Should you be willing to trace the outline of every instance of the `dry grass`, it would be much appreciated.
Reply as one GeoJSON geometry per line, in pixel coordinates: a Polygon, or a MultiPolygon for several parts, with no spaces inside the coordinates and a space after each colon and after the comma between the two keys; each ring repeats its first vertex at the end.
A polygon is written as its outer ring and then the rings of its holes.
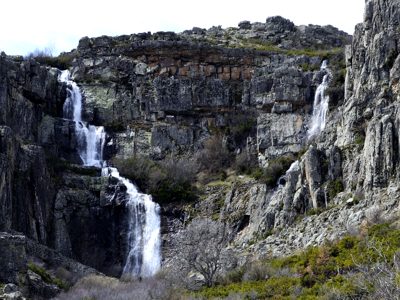
{"type": "Polygon", "coordinates": [[[170,284],[164,280],[158,278],[144,279],[140,281],[128,281],[124,282],[117,279],[104,276],[91,275],[82,279],[72,288],[68,292],[60,294],[56,299],[61,300],[81,299],[90,300],[100,300],[104,299],[111,300],[132,300],[165,299],[177,300],[181,298],[172,288],[170,284]]]}

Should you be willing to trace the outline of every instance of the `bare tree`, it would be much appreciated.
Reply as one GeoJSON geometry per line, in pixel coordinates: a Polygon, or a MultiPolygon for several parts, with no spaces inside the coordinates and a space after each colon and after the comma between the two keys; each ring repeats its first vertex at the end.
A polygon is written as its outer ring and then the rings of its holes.
{"type": "Polygon", "coordinates": [[[210,137],[207,141],[204,142],[204,149],[197,154],[197,160],[202,169],[206,170],[211,173],[216,173],[230,166],[233,157],[227,148],[223,138],[221,135],[215,135],[210,137]]]}
{"type": "Polygon", "coordinates": [[[216,281],[218,274],[225,269],[230,269],[236,262],[235,255],[230,251],[226,249],[227,245],[227,235],[225,225],[219,222],[206,218],[197,218],[190,223],[185,230],[182,231],[177,239],[176,250],[176,255],[179,259],[179,269],[183,271],[187,274],[194,272],[201,274],[203,283],[208,286],[212,286],[216,281]]]}
{"type": "Polygon", "coordinates": [[[369,251],[377,256],[376,261],[370,261],[365,264],[359,264],[357,268],[361,275],[358,281],[359,288],[369,295],[369,299],[380,299],[384,300],[395,299],[400,299],[400,284],[399,280],[400,268],[400,251],[396,252],[392,257],[388,257],[385,253],[384,248],[374,240],[367,241],[369,251]]]}

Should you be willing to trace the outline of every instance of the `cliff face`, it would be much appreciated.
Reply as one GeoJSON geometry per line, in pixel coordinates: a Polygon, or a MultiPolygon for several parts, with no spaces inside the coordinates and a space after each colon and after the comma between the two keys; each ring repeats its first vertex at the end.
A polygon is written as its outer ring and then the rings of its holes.
{"type": "MultiPolygon", "coordinates": [[[[244,153],[256,164],[265,169],[277,162],[283,156],[296,162],[273,188],[246,176],[231,176],[226,181],[202,186],[202,196],[193,204],[171,203],[163,207],[163,231],[165,265],[171,264],[169,246],[176,234],[192,216],[211,216],[228,224],[233,247],[245,257],[262,257],[268,254],[281,255],[337,237],[382,214],[389,218],[398,215],[399,201],[399,92],[400,49],[399,44],[400,1],[396,0],[366,1],[365,22],[358,25],[353,39],[332,27],[298,26],[280,17],[270,18],[264,23],[241,22],[238,28],[221,29],[216,27],[206,30],[197,28],[178,34],[166,32],[115,37],[82,38],[77,49],[70,53],[72,75],[84,93],[84,120],[99,125],[105,125],[108,134],[105,151],[106,159],[128,159],[136,155],[160,162],[171,157],[192,160],[205,146],[205,142],[212,136],[222,136],[224,146],[234,156],[244,153]],[[325,130],[311,141],[307,137],[316,90],[327,72],[319,66],[327,58],[333,77],[329,91],[330,99],[325,130]]],[[[115,276],[120,275],[126,254],[126,210],[123,200],[124,188],[111,178],[101,177],[99,169],[81,167],[73,122],[61,118],[67,87],[57,81],[59,70],[30,61],[9,57],[1,54],[0,63],[0,231],[23,233],[30,240],[30,247],[22,236],[2,238],[4,249],[16,242],[24,253],[44,258],[40,243],[54,249],[52,263],[61,254],[115,276]]],[[[26,261],[22,254],[13,273],[26,261]]],[[[0,281],[18,281],[12,275],[0,281]]]]}
{"type": "Polygon", "coordinates": [[[50,72],[35,62],[14,62],[1,55],[0,62],[0,75],[1,131],[1,194],[0,226],[1,230],[8,230],[12,228],[27,233],[44,243],[48,240],[47,232],[52,220],[52,199],[55,193],[54,185],[46,165],[46,161],[43,149],[37,145],[40,134],[40,126],[44,113],[57,115],[63,102],[63,93],[58,84],[55,72],[50,72]]]}
{"type": "MultiPolygon", "coordinates": [[[[121,225],[125,220],[124,207],[118,201],[118,193],[123,193],[124,189],[113,179],[100,177],[100,170],[87,168],[72,164],[80,162],[76,149],[75,125],[70,121],[62,119],[62,107],[66,97],[65,85],[58,83],[59,70],[39,65],[34,61],[27,61],[2,55],[0,59],[0,103],[1,107],[0,136],[0,231],[23,233],[28,239],[4,235],[1,251],[10,251],[16,247],[12,246],[15,240],[26,255],[43,259],[55,267],[60,263],[60,257],[57,262],[37,252],[35,247],[29,247],[26,243],[33,241],[57,250],[61,254],[75,259],[112,274],[118,274],[125,255],[125,240],[119,236],[126,234],[125,226],[121,225]],[[106,201],[110,194],[116,195],[115,202],[106,201]]],[[[1,277],[0,281],[15,281],[19,278],[16,274],[17,268],[12,272],[8,272],[7,278],[1,277]]],[[[74,269],[76,265],[67,261],[68,269],[74,269]]],[[[19,259],[14,262],[10,259],[11,264],[23,264],[19,259]]]]}
{"type": "MultiPolygon", "coordinates": [[[[399,128],[398,113],[399,97],[397,88],[399,61],[399,1],[367,1],[364,19],[364,23],[357,25],[352,44],[346,48],[346,61],[347,71],[344,103],[336,109],[330,109],[325,130],[299,161],[299,167],[287,175],[286,185],[272,192],[265,191],[263,186],[254,187],[249,203],[242,208],[250,217],[249,227],[236,238],[240,245],[248,239],[248,235],[268,232],[269,236],[250,248],[256,254],[272,253],[276,255],[286,254],[310,245],[320,244],[327,240],[332,240],[345,233],[355,231],[360,224],[372,223],[379,219],[390,220],[399,216],[399,172],[398,162],[399,128]],[[343,183],[343,191],[333,197],[329,196],[332,182],[338,180],[343,183]],[[299,219],[306,207],[323,208],[315,215],[307,215],[299,219]]],[[[239,209],[234,206],[233,210],[239,209]]]]}
{"type": "MultiPolygon", "coordinates": [[[[260,113],[290,114],[296,112],[304,116],[309,112],[315,91],[320,79],[319,67],[323,57],[335,56],[338,47],[343,46],[349,39],[348,35],[331,28],[316,28],[328,35],[327,40],[311,39],[303,46],[323,47],[326,51],[315,50],[310,57],[305,50],[286,50],[277,40],[275,45],[266,37],[280,36],[283,41],[300,43],[298,38],[313,28],[298,29],[288,20],[272,17],[265,25],[250,24],[248,28],[225,31],[216,29],[187,31],[180,35],[172,33],[141,34],[115,38],[103,37],[92,39],[85,38],[80,41],[72,68],[74,79],[81,84],[86,96],[86,117],[95,123],[104,125],[115,132],[115,155],[125,157],[138,153],[162,160],[168,154],[179,155],[192,154],[200,149],[205,139],[210,136],[210,128],[226,128],[234,125],[235,119],[239,119],[240,115],[253,116],[254,121],[260,113]],[[271,32],[272,24],[275,31],[271,32]]],[[[283,134],[293,137],[286,142],[291,149],[277,149],[274,156],[290,151],[299,151],[301,136],[305,132],[306,116],[298,119],[288,115],[288,122],[296,123],[296,129],[283,134]]],[[[269,147],[268,143],[264,140],[258,143],[262,152],[269,147]]],[[[273,117],[265,116],[260,123],[275,123],[273,117]]],[[[231,145],[236,149],[243,145],[231,145]]],[[[285,138],[277,137],[282,143],[285,138]]]]}

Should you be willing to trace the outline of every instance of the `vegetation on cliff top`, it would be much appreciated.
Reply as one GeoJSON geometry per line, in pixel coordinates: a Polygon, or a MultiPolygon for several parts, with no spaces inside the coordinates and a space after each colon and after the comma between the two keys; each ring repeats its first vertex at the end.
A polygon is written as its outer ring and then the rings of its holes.
{"type": "Polygon", "coordinates": [[[27,55],[28,60],[29,59],[33,59],[42,64],[57,68],[61,70],[64,70],[69,68],[72,66],[72,62],[75,57],[75,53],[63,53],[58,56],[53,56],[51,49],[46,48],[41,50],[37,49],[31,53],[27,55]]]}

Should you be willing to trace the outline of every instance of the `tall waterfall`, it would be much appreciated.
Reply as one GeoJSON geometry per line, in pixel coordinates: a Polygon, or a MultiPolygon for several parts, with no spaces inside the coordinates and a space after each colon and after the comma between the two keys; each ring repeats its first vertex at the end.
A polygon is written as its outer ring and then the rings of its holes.
{"type": "Polygon", "coordinates": [[[309,140],[320,134],[325,128],[327,111],[328,111],[329,96],[325,94],[330,82],[332,75],[330,70],[328,67],[326,59],[321,66],[321,70],[325,70],[327,72],[324,76],[322,82],[318,87],[314,98],[313,109],[313,113],[309,129],[307,133],[309,140]]]}
{"type": "Polygon", "coordinates": [[[103,127],[90,125],[82,121],[82,95],[80,90],[76,83],[71,80],[69,70],[64,70],[59,77],[59,81],[67,83],[67,97],[63,107],[63,117],[75,121],[75,129],[77,138],[78,152],[85,166],[91,166],[102,167],[102,176],[111,176],[116,178],[127,187],[126,196],[126,204],[129,213],[128,232],[128,253],[125,265],[123,271],[123,276],[142,277],[149,277],[154,275],[161,267],[160,236],[160,226],[159,205],[153,201],[150,195],[140,193],[131,181],[121,176],[116,168],[108,167],[105,161],[103,161],[103,152],[106,134],[103,127]]]}

